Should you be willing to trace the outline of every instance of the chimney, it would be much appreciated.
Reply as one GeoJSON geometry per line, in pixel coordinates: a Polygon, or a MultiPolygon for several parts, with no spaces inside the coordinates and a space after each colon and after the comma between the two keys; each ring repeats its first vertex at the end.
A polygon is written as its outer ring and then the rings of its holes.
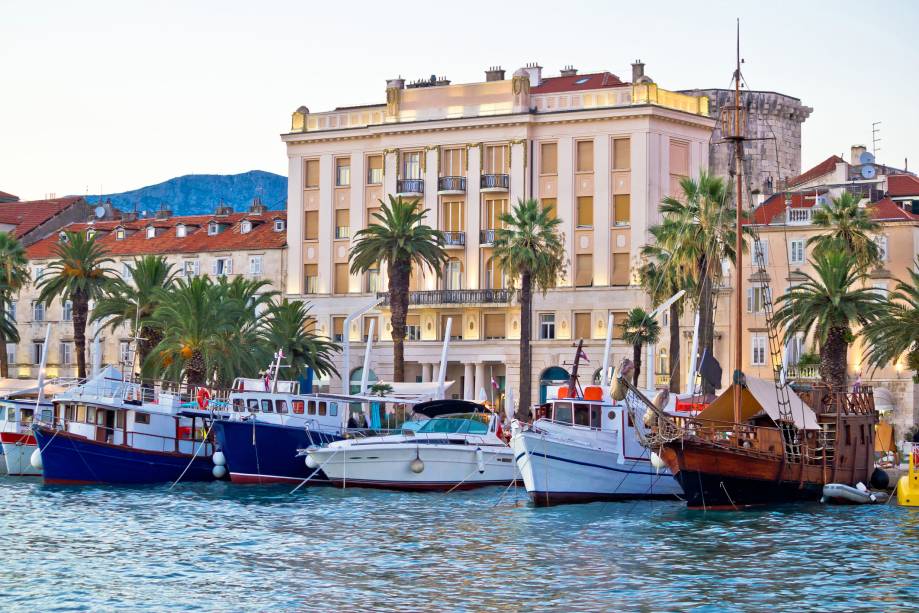
{"type": "Polygon", "coordinates": [[[227,216],[233,213],[233,208],[222,201],[220,201],[215,211],[215,216],[227,216]]]}
{"type": "Polygon", "coordinates": [[[541,72],[543,67],[534,62],[526,64],[525,69],[530,79],[530,87],[538,87],[542,82],[541,72]]]}
{"type": "Polygon", "coordinates": [[[632,82],[637,83],[644,75],[644,69],[645,65],[639,58],[631,64],[632,68],[632,82]]]}
{"type": "Polygon", "coordinates": [[[155,218],[158,219],[168,219],[172,214],[171,209],[167,208],[164,203],[156,213],[155,218]]]}
{"type": "Polygon", "coordinates": [[[505,79],[505,71],[502,67],[498,66],[494,66],[485,71],[486,82],[501,81],[505,79]]]}
{"type": "Polygon", "coordinates": [[[867,151],[866,146],[862,145],[852,145],[850,152],[850,165],[861,165],[860,156],[867,151]]]}
{"type": "Polygon", "coordinates": [[[575,76],[578,70],[571,65],[567,65],[560,71],[560,75],[563,77],[575,76]]]}
{"type": "Polygon", "coordinates": [[[122,222],[131,222],[136,220],[138,216],[136,211],[129,212],[122,212],[120,217],[122,222]]]}
{"type": "Polygon", "coordinates": [[[259,215],[263,214],[267,211],[267,207],[262,202],[259,196],[255,196],[249,208],[249,213],[259,215]]]}
{"type": "Polygon", "coordinates": [[[386,85],[386,89],[397,89],[401,90],[405,88],[405,80],[401,76],[395,79],[391,79],[387,80],[386,85]]]}

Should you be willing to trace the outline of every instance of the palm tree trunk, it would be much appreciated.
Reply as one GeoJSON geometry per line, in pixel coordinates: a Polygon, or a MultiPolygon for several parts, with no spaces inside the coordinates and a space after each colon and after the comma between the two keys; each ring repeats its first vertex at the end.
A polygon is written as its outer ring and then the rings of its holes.
{"type": "MultiPolygon", "coordinates": [[[[9,366],[7,356],[7,341],[4,334],[0,331],[0,377],[5,378],[9,378],[9,366]]],[[[6,307],[0,304],[0,308],[4,308],[6,307]]]]}
{"type": "Polygon", "coordinates": [[[516,415],[518,419],[525,419],[531,402],[532,389],[532,361],[531,346],[532,324],[532,278],[529,271],[524,271],[521,275],[520,305],[521,311],[520,362],[520,390],[518,408],[516,415]]]}
{"type": "Polygon", "coordinates": [[[73,307],[73,323],[74,341],[77,360],[78,376],[81,380],[87,378],[86,363],[86,344],[85,333],[88,311],[88,298],[81,292],[74,292],[72,297],[73,307]]]}
{"type": "Polygon", "coordinates": [[[641,370],[641,362],[642,344],[633,344],[633,356],[634,368],[632,380],[632,384],[637,387],[641,370]]]}
{"type": "Polygon", "coordinates": [[[846,328],[834,327],[829,330],[826,341],[820,351],[820,360],[819,373],[822,379],[835,391],[842,391],[846,389],[847,377],[847,354],[848,344],[846,340],[846,328]]]}
{"type": "Polygon", "coordinates": [[[406,334],[406,323],[409,299],[408,292],[411,270],[411,264],[404,262],[397,262],[389,264],[389,285],[393,350],[393,366],[394,370],[393,381],[398,382],[404,382],[405,378],[404,367],[404,341],[406,334]]]}
{"type": "Polygon", "coordinates": [[[680,357],[680,308],[674,303],[669,308],[669,329],[670,333],[669,348],[669,359],[668,368],[670,376],[670,383],[669,388],[672,393],[679,393],[681,386],[680,357]]]}
{"type": "Polygon", "coordinates": [[[196,350],[188,360],[185,367],[187,381],[189,386],[201,386],[206,383],[205,362],[202,354],[196,350]]]}

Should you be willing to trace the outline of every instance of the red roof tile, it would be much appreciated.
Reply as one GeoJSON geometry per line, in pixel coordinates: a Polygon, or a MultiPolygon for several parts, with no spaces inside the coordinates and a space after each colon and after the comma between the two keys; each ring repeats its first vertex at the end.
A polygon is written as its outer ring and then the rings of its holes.
{"type": "Polygon", "coordinates": [[[83,197],[75,196],[61,198],[32,201],[0,203],[0,223],[15,225],[13,232],[15,236],[20,237],[27,233],[46,221],[68,208],[83,201],[83,197]]]}
{"type": "Polygon", "coordinates": [[[788,186],[792,187],[809,181],[829,173],[835,169],[837,163],[845,161],[839,155],[833,155],[800,175],[792,178],[788,180],[788,186]]]}
{"type": "Polygon", "coordinates": [[[919,195],[919,177],[912,175],[902,174],[896,175],[888,175],[887,180],[888,188],[887,195],[891,197],[914,196],[919,195]]]}
{"type": "Polygon", "coordinates": [[[783,192],[777,193],[770,197],[765,202],[754,209],[752,223],[759,225],[765,225],[773,222],[776,217],[784,214],[787,206],[786,199],[790,198],[790,208],[812,208],[816,203],[816,194],[813,191],[801,193],[793,193],[787,194],[783,192]]]}
{"type": "Polygon", "coordinates": [[[873,219],[880,221],[910,221],[919,220],[919,215],[915,215],[899,206],[889,198],[886,197],[868,206],[873,219]]]}
{"type": "Polygon", "coordinates": [[[538,94],[617,87],[626,85],[615,75],[609,72],[599,72],[601,73],[580,74],[568,76],[552,77],[544,79],[539,85],[531,89],[531,93],[538,94]]]}
{"type": "MultiPolygon", "coordinates": [[[[92,224],[82,223],[71,224],[63,229],[69,231],[84,231],[91,227],[100,233],[98,240],[112,256],[135,256],[151,254],[167,254],[283,248],[286,244],[286,231],[276,232],[273,228],[273,219],[286,219],[286,211],[268,211],[263,214],[235,213],[220,217],[212,215],[180,216],[162,220],[152,219],[141,219],[134,221],[105,221],[92,224]],[[230,226],[218,234],[209,236],[207,232],[207,223],[213,219],[230,226]],[[157,237],[147,239],[145,229],[150,225],[165,229],[157,237]],[[257,222],[249,233],[240,233],[240,222],[246,219],[257,222]],[[190,228],[186,237],[177,237],[174,228],[182,223],[190,228]],[[130,234],[121,240],[117,240],[114,230],[120,227],[125,228],[130,234]]],[[[58,236],[54,235],[37,242],[26,249],[29,259],[43,259],[53,257],[54,248],[59,242],[58,236]]]]}

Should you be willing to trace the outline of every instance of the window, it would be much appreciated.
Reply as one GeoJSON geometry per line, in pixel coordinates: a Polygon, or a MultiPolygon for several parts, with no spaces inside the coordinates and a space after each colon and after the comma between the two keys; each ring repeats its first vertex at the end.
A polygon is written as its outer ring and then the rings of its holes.
{"type": "Polygon", "coordinates": [[[305,219],[304,240],[311,241],[318,240],[319,232],[319,211],[305,211],[305,219]]]}
{"type": "Polygon", "coordinates": [[[441,165],[441,176],[449,176],[457,177],[465,175],[464,152],[464,148],[443,148],[440,159],[441,165]]]}
{"type": "Polygon", "coordinates": [[[792,366],[797,365],[805,351],[804,338],[803,334],[799,333],[790,338],[786,344],[786,353],[788,365],[792,366]]]}
{"type": "Polygon", "coordinates": [[[333,342],[339,343],[343,342],[344,338],[344,329],[345,317],[335,316],[332,319],[332,338],[333,342]]]}
{"type": "Polygon", "coordinates": [[[94,229],[91,228],[86,231],[86,239],[89,240],[93,239],[96,233],[94,229]]]}
{"type": "Polygon", "coordinates": [[[379,269],[369,269],[366,276],[367,286],[367,293],[375,293],[383,291],[379,269]]]}
{"type": "Polygon", "coordinates": [[[593,172],[594,167],[593,158],[593,141],[577,141],[576,146],[576,166],[577,172],[593,172]]]}
{"type": "Polygon", "coordinates": [[[217,235],[220,231],[220,225],[216,222],[211,222],[208,224],[207,235],[212,236],[217,235]]]}
{"type": "Polygon", "coordinates": [[[349,290],[349,278],[348,263],[334,263],[334,293],[339,294],[346,294],[349,290]]]}
{"type": "Polygon", "coordinates": [[[789,242],[789,247],[790,251],[789,260],[791,264],[802,264],[805,260],[805,239],[794,239],[789,242]]]}
{"type": "Polygon", "coordinates": [[[338,415],[338,403],[334,402],[330,402],[332,403],[328,403],[329,413],[329,415],[334,417],[338,415]]]}
{"type": "Polygon", "coordinates": [[[611,284],[615,286],[626,286],[630,284],[630,257],[628,253],[614,253],[612,256],[612,267],[611,284]]]}
{"type": "Polygon", "coordinates": [[[373,332],[372,341],[378,341],[380,330],[379,320],[373,316],[365,316],[363,319],[363,326],[362,341],[365,341],[370,333],[370,328],[371,322],[374,322],[373,327],[374,327],[373,332]]]}
{"type": "Polygon", "coordinates": [[[550,340],[555,339],[555,313],[541,313],[539,316],[539,339],[544,340],[550,340]]]}
{"type": "Polygon", "coordinates": [[[888,259],[888,238],[885,236],[878,236],[874,238],[876,244],[878,248],[878,254],[880,262],[886,262],[888,259]]]}
{"type": "Polygon", "coordinates": [[[591,319],[591,314],[588,312],[578,312],[574,314],[574,339],[590,339],[591,319]]]}
{"type": "Polygon", "coordinates": [[[183,238],[187,236],[187,227],[183,224],[178,224],[176,227],[176,236],[179,238],[183,238]]]}
{"type": "Polygon", "coordinates": [[[220,258],[215,258],[212,267],[213,276],[226,276],[233,273],[232,258],[228,257],[222,257],[220,258]]]}
{"type": "Polygon", "coordinates": [[[154,226],[147,226],[146,229],[146,238],[149,239],[155,238],[156,234],[156,230],[154,226]]]}
{"type": "Polygon", "coordinates": [[[579,196],[577,199],[577,220],[576,224],[578,228],[591,228],[593,225],[593,196],[579,196]]]}
{"type": "Polygon", "coordinates": [[[501,313],[488,313],[484,315],[484,339],[504,339],[506,336],[505,321],[505,314],[501,313]]]}
{"type": "Polygon", "coordinates": [[[505,275],[503,269],[498,265],[497,258],[491,257],[485,262],[485,273],[484,277],[485,283],[484,289],[503,289],[505,286],[505,275]]]}
{"type": "Polygon", "coordinates": [[[122,262],[122,277],[124,281],[130,283],[133,279],[133,272],[131,267],[128,262],[122,262]]]}
{"type": "Polygon", "coordinates": [[[250,276],[255,277],[259,277],[262,272],[262,255],[250,255],[248,259],[248,272],[250,276]]]}
{"type": "Polygon", "coordinates": [[[33,321],[37,322],[41,322],[45,320],[45,304],[39,301],[34,301],[32,305],[33,309],[33,321]]]}
{"type": "Polygon", "coordinates": [[[880,297],[884,299],[887,295],[887,284],[884,282],[875,282],[872,287],[872,291],[880,297]]]}
{"type": "Polygon", "coordinates": [[[148,413],[135,412],[135,416],[134,423],[141,425],[149,425],[150,421],[150,414],[148,413]]]}
{"type": "Polygon", "coordinates": [[[243,399],[239,398],[234,398],[232,401],[232,410],[235,412],[239,412],[243,411],[244,407],[244,403],[243,399]]]}
{"type": "Polygon", "coordinates": [[[335,239],[346,239],[350,237],[350,225],[349,227],[350,211],[347,209],[337,209],[335,212],[335,239]]]}
{"type": "Polygon", "coordinates": [[[191,277],[196,276],[200,273],[199,260],[184,260],[183,263],[183,275],[186,277],[191,277]]]}
{"type": "Polygon", "coordinates": [[[304,173],[305,177],[304,186],[307,189],[318,188],[320,176],[319,162],[318,158],[313,160],[306,160],[304,173]]]}
{"type": "Polygon", "coordinates": [[[33,349],[32,360],[33,364],[38,365],[41,363],[44,342],[33,342],[33,349]]]}
{"type": "Polygon", "coordinates": [[[252,223],[248,220],[243,220],[240,225],[240,230],[241,234],[246,234],[252,231],[252,223]]]}
{"type": "Polygon", "coordinates": [[[341,187],[345,187],[350,185],[350,157],[344,157],[335,159],[335,166],[336,186],[341,187]]]}
{"type": "Polygon", "coordinates": [[[131,359],[130,341],[119,341],[119,364],[130,364],[132,360],[131,359]]]}
{"type": "Polygon", "coordinates": [[[16,322],[17,316],[17,301],[11,300],[7,305],[7,313],[8,319],[12,322],[16,322]]]}
{"type": "Polygon", "coordinates": [[[286,227],[285,220],[281,219],[274,219],[274,231],[276,232],[280,232],[284,231],[286,227]]]}
{"type": "Polygon", "coordinates": [[[483,166],[484,170],[484,174],[508,174],[508,147],[505,145],[490,145],[485,147],[484,155],[485,157],[483,166]]]}
{"type": "Polygon", "coordinates": [[[771,292],[770,288],[765,288],[761,286],[747,288],[747,313],[760,313],[764,311],[765,307],[765,302],[767,298],[771,298],[771,292]]]}
{"type": "Polygon", "coordinates": [[[292,403],[293,414],[304,414],[304,401],[300,400],[293,400],[292,403]]]}
{"type": "Polygon", "coordinates": [[[34,266],[32,272],[32,279],[33,283],[37,283],[43,275],[44,270],[44,266],[34,266]]]}
{"type": "Polygon", "coordinates": [[[752,365],[757,365],[761,366],[766,364],[766,353],[767,337],[762,335],[754,335],[751,340],[752,354],[752,365]]]}
{"type": "Polygon", "coordinates": [[[410,180],[413,179],[422,179],[421,156],[421,152],[417,151],[405,152],[402,155],[402,178],[410,180]]]}
{"type": "Polygon", "coordinates": [[[765,240],[754,240],[752,253],[754,266],[767,266],[769,263],[768,242],[765,240]]]}
{"type": "Polygon", "coordinates": [[[327,413],[327,403],[322,401],[321,401],[317,403],[318,405],[318,415],[321,416],[325,416],[327,413]]]}
{"type": "Polygon", "coordinates": [[[613,140],[613,153],[612,168],[616,170],[626,170],[630,168],[630,138],[618,138],[613,140]]]}
{"type": "Polygon", "coordinates": [[[259,412],[259,403],[257,399],[247,399],[247,409],[249,413],[255,413],[259,412]]]}
{"type": "Polygon", "coordinates": [[[483,229],[492,230],[504,227],[500,219],[507,211],[507,199],[486,199],[484,204],[483,229]]]}
{"type": "Polygon", "coordinates": [[[62,321],[72,321],[73,317],[73,304],[71,300],[65,300],[62,305],[62,321]]]}
{"type": "Polygon", "coordinates": [[[125,236],[126,236],[125,229],[123,228],[117,228],[115,232],[115,236],[116,240],[124,240],[125,236]]]}
{"type": "Polygon", "coordinates": [[[557,174],[557,143],[553,142],[549,143],[542,143],[540,146],[540,175],[552,175],[557,174]]]}
{"type": "Polygon", "coordinates": [[[444,232],[462,232],[464,229],[464,221],[463,217],[464,209],[464,205],[463,201],[445,201],[442,206],[442,227],[444,232]]]}
{"type": "Polygon", "coordinates": [[[282,399],[278,399],[275,404],[276,408],[276,412],[280,414],[288,414],[288,406],[287,401],[282,399]]]}
{"type": "Polygon", "coordinates": [[[367,185],[375,185],[382,184],[383,180],[383,159],[381,155],[375,155],[367,157],[367,185]]]}
{"type": "Polygon", "coordinates": [[[16,363],[17,345],[9,342],[7,342],[6,345],[7,361],[8,365],[15,365],[16,363]]]}
{"type": "Polygon", "coordinates": [[[270,399],[261,399],[261,412],[266,413],[272,413],[274,412],[272,400],[270,399]]]}
{"type": "Polygon", "coordinates": [[[416,341],[420,340],[421,334],[420,316],[417,314],[408,314],[406,320],[406,340],[412,341],[416,341]]]}
{"type": "Polygon", "coordinates": [[[311,400],[307,402],[307,414],[310,415],[315,415],[316,413],[316,401],[312,400],[311,400]]]}
{"type": "Polygon", "coordinates": [[[628,318],[628,314],[625,312],[613,312],[613,333],[612,338],[614,339],[621,340],[623,335],[623,326],[628,318]]]}
{"type": "Polygon", "coordinates": [[[60,342],[60,365],[69,365],[73,364],[73,345],[68,342],[60,342]]]}
{"type": "Polygon", "coordinates": [[[541,204],[543,208],[550,208],[549,217],[551,219],[555,219],[557,216],[557,198],[541,198],[541,204]]]}
{"type": "Polygon", "coordinates": [[[616,226],[625,226],[630,224],[630,194],[619,194],[613,196],[613,224],[616,226]]]}
{"type": "Polygon", "coordinates": [[[304,264],[304,294],[313,294],[318,293],[319,278],[318,275],[318,264],[304,264]]]}
{"type": "Polygon", "coordinates": [[[450,258],[446,264],[443,277],[445,290],[458,290],[463,288],[463,279],[462,262],[456,258],[450,258]]]}
{"type": "Polygon", "coordinates": [[[592,254],[577,254],[575,261],[575,283],[576,287],[588,287],[593,285],[593,258],[592,254]]]}

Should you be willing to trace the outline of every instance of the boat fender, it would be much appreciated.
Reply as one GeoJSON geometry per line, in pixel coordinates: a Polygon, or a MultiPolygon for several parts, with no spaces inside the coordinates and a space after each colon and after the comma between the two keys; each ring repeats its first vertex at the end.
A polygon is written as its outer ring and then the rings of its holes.
{"type": "Polygon", "coordinates": [[[868,492],[868,489],[863,482],[858,482],[855,487],[861,492],[865,493],[868,492]]]}
{"type": "Polygon", "coordinates": [[[650,458],[650,462],[653,467],[658,470],[662,470],[666,467],[666,463],[663,460],[657,453],[652,451],[650,458]]]}
{"type": "Polygon", "coordinates": [[[313,469],[317,468],[319,465],[315,458],[308,452],[305,459],[305,464],[308,468],[313,469]]]}
{"type": "Polygon", "coordinates": [[[418,455],[418,451],[416,449],[416,457],[410,463],[409,467],[412,472],[416,474],[419,474],[424,471],[425,465],[418,455]]]}
{"type": "Polygon", "coordinates": [[[888,489],[890,485],[890,479],[888,473],[884,470],[880,468],[875,468],[870,478],[869,482],[872,488],[884,490],[888,489]]]}
{"type": "Polygon", "coordinates": [[[221,451],[216,451],[212,457],[213,463],[217,466],[226,466],[226,461],[225,454],[221,451]]]}
{"type": "Polygon", "coordinates": [[[484,453],[481,448],[477,448],[475,453],[477,465],[478,472],[481,474],[485,472],[484,453]]]}
{"type": "Polygon", "coordinates": [[[225,476],[227,471],[225,465],[215,465],[212,469],[213,476],[217,479],[221,479],[225,476]]]}
{"type": "Polygon", "coordinates": [[[36,448],[31,455],[30,460],[30,465],[37,470],[43,470],[43,463],[41,455],[40,449],[36,448]]]}

